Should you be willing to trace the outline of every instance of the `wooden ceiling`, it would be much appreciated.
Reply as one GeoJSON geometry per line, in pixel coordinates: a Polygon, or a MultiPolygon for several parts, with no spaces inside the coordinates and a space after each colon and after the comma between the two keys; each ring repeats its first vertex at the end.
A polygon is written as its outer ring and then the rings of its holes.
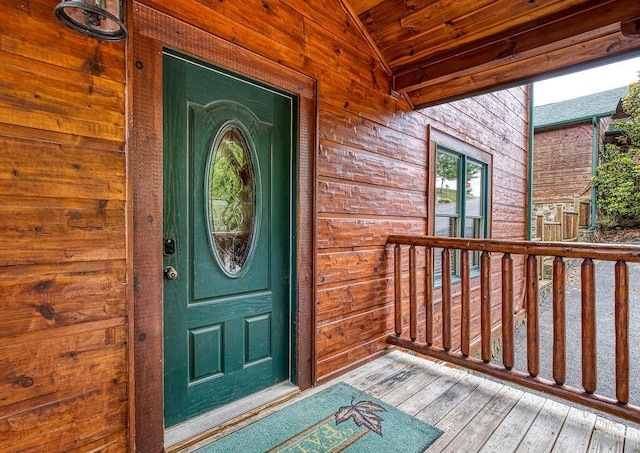
{"type": "Polygon", "coordinates": [[[392,78],[394,91],[406,97],[415,108],[423,107],[498,88],[530,82],[544,74],[555,73],[602,59],[619,59],[640,51],[640,0],[344,0],[346,9],[356,18],[392,78]]]}

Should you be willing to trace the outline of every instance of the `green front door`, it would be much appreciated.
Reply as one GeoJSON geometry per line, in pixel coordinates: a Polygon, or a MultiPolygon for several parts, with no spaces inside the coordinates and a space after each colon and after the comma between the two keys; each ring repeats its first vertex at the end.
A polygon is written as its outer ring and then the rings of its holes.
{"type": "Polygon", "coordinates": [[[295,103],[291,95],[167,50],[164,56],[163,80],[164,102],[164,332],[165,426],[171,426],[197,415],[288,379],[290,375],[292,267],[292,140],[295,103]]]}

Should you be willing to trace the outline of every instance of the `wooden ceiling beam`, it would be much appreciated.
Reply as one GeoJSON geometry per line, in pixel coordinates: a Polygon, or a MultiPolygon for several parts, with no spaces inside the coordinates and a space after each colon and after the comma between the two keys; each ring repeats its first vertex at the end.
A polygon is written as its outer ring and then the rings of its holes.
{"type": "Polygon", "coordinates": [[[502,88],[515,86],[530,82],[540,75],[558,72],[583,65],[590,62],[602,59],[609,59],[640,51],[640,39],[629,38],[622,35],[619,27],[610,26],[605,29],[611,31],[594,39],[593,33],[586,34],[582,40],[574,39],[570,40],[572,44],[553,50],[541,49],[541,53],[523,60],[503,60],[500,64],[485,68],[478,68],[474,71],[469,71],[462,75],[453,75],[435,80],[419,89],[409,93],[414,105],[418,109],[502,88]]]}
{"type": "Polygon", "coordinates": [[[379,4],[383,2],[383,0],[350,0],[350,4],[352,5],[354,11],[357,15],[361,14],[366,11],[376,7],[379,4]]]}
{"type": "Polygon", "coordinates": [[[359,30],[360,32],[371,49],[377,57],[382,67],[390,78],[393,74],[389,65],[384,55],[380,51],[380,50],[374,42],[366,29],[359,20],[356,13],[353,9],[351,2],[347,2],[343,0],[339,0],[340,3],[343,9],[347,14],[359,30]]]}
{"type": "Polygon", "coordinates": [[[426,11],[417,11],[403,18],[400,23],[385,29],[370,31],[371,35],[394,68],[428,56],[465,46],[473,45],[499,35],[503,36],[516,30],[525,31],[534,23],[542,24],[548,20],[557,20],[580,11],[606,4],[615,4],[617,0],[547,0],[543,1],[513,0],[472,0],[464,1],[456,0],[453,5],[449,0],[443,0],[437,5],[443,9],[433,13],[426,11]]]}
{"type": "Polygon", "coordinates": [[[621,23],[621,31],[624,36],[631,38],[640,38],[640,17],[633,20],[621,23]]]}
{"type": "Polygon", "coordinates": [[[393,69],[395,74],[393,88],[397,92],[404,93],[426,86],[431,81],[449,75],[455,74],[464,76],[465,71],[473,71],[476,67],[487,64],[497,64],[502,60],[506,61],[527,58],[536,53],[536,49],[551,45],[591,31],[622,22],[624,34],[626,28],[629,37],[638,32],[636,18],[640,17],[640,2],[636,0],[618,0],[618,1],[597,5],[587,10],[579,10],[561,17],[539,19],[529,25],[492,37],[474,45],[461,48],[456,51],[443,53],[437,56],[429,57],[405,66],[393,69]]]}

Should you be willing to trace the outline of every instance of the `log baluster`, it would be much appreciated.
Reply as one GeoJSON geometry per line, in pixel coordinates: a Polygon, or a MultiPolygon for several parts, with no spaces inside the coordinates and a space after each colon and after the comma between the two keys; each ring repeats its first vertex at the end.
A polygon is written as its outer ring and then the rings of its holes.
{"type": "Polygon", "coordinates": [[[396,336],[400,337],[402,334],[402,285],[401,279],[402,275],[401,262],[401,248],[400,244],[396,244],[394,250],[394,278],[395,300],[395,330],[396,336]]]}
{"type": "Polygon", "coordinates": [[[468,250],[460,250],[461,264],[460,270],[461,274],[461,352],[463,356],[469,357],[470,341],[470,268],[470,259],[468,250]]]}
{"type": "Polygon", "coordinates": [[[565,283],[566,267],[565,263],[561,257],[555,257],[553,264],[553,356],[553,379],[559,385],[564,385],[566,378],[566,321],[565,298],[565,283]]]}
{"type": "Polygon", "coordinates": [[[441,260],[442,289],[442,316],[443,348],[447,353],[451,348],[451,254],[449,248],[444,248],[441,255],[442,261],[441,260]]]}
{"type": "Polygon", "coordinates": [[[596,347],[596,328],[595,269],[594,262],[590,259],[584,259],[581,267],[582,311],[582,385],[585,391],[590,394],[595,392],[597,385],[597,373],[596,366],[597,362],[596,347]]]}
{"type": "MultiPolygon", "coordinates": [[[[628,325],[630,284],[627,263],[640,263],[640,248],[636,246],[540,243],[536,242],[413,236],[390,236],[388,242],[396,245],[394,258],[396,283],[394,287],[397,311],[395,321],[398,332],[387,337],[387,343],[397,346],[557,396],[640,423],[640,408],[629,403],[629,384],[630,350],[628,325]],[[595,298],[596,289],[594,260],[615,261],[615,364],[616,400],[595,394],[597,383],[596,321],[595,298]],[[402,259],[400,246],[425,247],[425,303],[427,343],[402,337],[402,259]],[[567,270],[566,262],[569,258],[583,260],[581,267],[582,293],[582,390],[567,385],[567,361],[578,358],[569,358],[567,344],[566,282],[567,270]],[[555,256],[553,267],[553,380],[538,379],[540,368],[540,349],[538,275],[537,256],[555,256]],[[503,367],[487,361],[491,322],[489,316],[491,290],[487,279],[491,276],[490,263],[490,252],[502,253],[502,303],[503,367]],[[515,271],[513,255],[524,257],[524,310],[527,317],[527,373],[515,369],[514,327],[516,304],[514,291],[515,279],[522,271],[515,271]],[[481,360],[468,355],[471,346],[467,341],[467,326],[471,326],[471,291],[469,283],[471,266],[469,253],[482,253],[478,296],[481,302],[479,333],[482,340],[481,360]],[[452,352],[452,252],[461,249],[461,302],[462,352],[452,352]],[[442,250],[442,347],[433,347],[434,334],[433,297],[435,250],[442,250]]],[[[414,250],[409,250],[409,286],[412,293],[416,292],[417,261],[414,250]]],[[[408,303],[414,319],[417,296],[411,295],[408,303]]]]}
{"type": "Polygon", "coordinates": [[[425,252],[425,302],[426,344],[430,347],[433,343],[433,285],[434,287],[433,278],[433,252],[430,247],[426,247],[425,252]]]}
{"type": "Polygon", "coordinates": [[[623,261],[618,261],[615,265],[615,325],[616,347],[616,397],[619,402],[627,405],[629,397],[629,335],[628,322],[629,296],[628,265],[623,261]]]}
{"type": "Polygon", "coordinates": [[[409,252],[409,272],[410,304],[410,337],[413,342],[417,339],[417,277],[416,254],[416,249],[415,245],[411,245],[409,252]]]}
{"type": "Polygon", "coordinates": [[[502,322],[503,350],[503,365],[508,370],[512,369],[515,361],[514,356],[514,326],[513,303],[513,259],[509,253],[505,253],[502,258],[502,322]]]}
{"type": "Polygon", "coordinates": [[[486,363],[490,362],[492,358],[491,329],[491,303],[490,299],[491,291],[491,262],[489,253],[485,250],[481,255],[480,261],[481,273],[481,336],[482,360],[486,363]]]}
{"type": "Polygon", "coordinates": [[[539,372],[539,331],[538,308],[538,288],[537,259],[535,255],[528,255],[526,259],[526,297],[527,329],[527,364],[530,377],[536,377],[539,372]]]}

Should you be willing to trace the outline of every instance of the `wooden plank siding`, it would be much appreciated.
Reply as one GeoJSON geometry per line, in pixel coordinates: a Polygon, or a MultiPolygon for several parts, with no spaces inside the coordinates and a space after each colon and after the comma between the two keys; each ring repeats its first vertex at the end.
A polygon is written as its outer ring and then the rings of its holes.
{"type": "MultiPolygon", "coordinates": [[[[336,365],[348,364],[360,357],[367,359],[372,343],[362,341],[362,329],[367,329],[370,335],[380,336],[394,327],[389,308],[392,299],[391,279],[393,271],[391,249],[384,249],[376,235],[381,221],[375,214],[381,209],[359,207],[368,200],[359,197],[347,204],[335,203],[332,194],[328,194],[325,208],[321,188],[319,192],[318,285],[318,369],[320,381],[326,369],[327,378],[335,374],[336,365]],[[336,264],[344,261],[348,255],[351,265],[341,271],[336,264]],[[349,231],[340,232],[343,224],[349,231]],[[351,238],[347,241],[342,238],[345,234],[351,238]],[[370,297],[378,294],[385,299],[370,297]]],[[[525,110],[527,99],[525,90],[515,89],[507,92],[483,96],[424,110],[426,123],[493,155],[492,236],[498,238],[522,238],[524,234],[523,216],[525,204],[526,182],[523,177],[526,167],[526,120],[520,116],[525,110]]],[[[359,193],[359,182],[375,163],[365,161],[357,166],[359,173],[354,173],[351,163],[337,162],[332,173],[322,165],[323,152],[321,139],[319,162],[319,185],[337,183],[336,179],[342,179],[350,194],[359,193]]],[[[399,186],[389,167],[385,165],[374,177],[390,175],[381,189],[397,198],[415,200],[423,192],[427,174],[404,179],[406,186],[399,186]]],[[[427,227],[427,221],[423,215],[426,198],[422,205],[400,211],[390,207],[387,213],[389,228],[395,231],[416,231],[427,227]]],[[[473,279],[472,331],[476,336],[479,331],[479,280],[473,279]]],[[[423,307],[424,293],[424,260],[420,257],[418,279],[418,306],[423,307]]],[[[495,319],[499,319],[500,299],[495,293],[491,303],[495,319]]],[[[524,286],[516,279],[515,293],[521,306],[524,286]]],[[[339,130],[333,129],[331,136],[336,143],[354,140],[340,136],[339,130]]],[[[493,260],[493,279],[499,279],[499,261],[493,260]]],[[[413,171],[426,171],[427,150],[423,148],[424,163],[413,171]]],[[[404,290],[404,314],[408,313],[408,286],[404,290]]],[[[407,286],[408,259],[403,260],[404,281],[407,286]]],[[[459,336],[459,324],[454,326],[453,335],[457,347],[459,336]]],[[[395,199],[376,198],[376,207],[395,199]]],[[[405,160],[400,165],[411,172],[410,163],[405,160]]],[[[424,324],[419,322],[419,336],[424,336],[424,324]]],[[[438,301],[435,308],[437,324],[440,309],[438,301]]],[[[454,319],[459,319],[457,304],[454,308],[454,319]]],[[[521,265],[515,275],[522,276],[524,271],[521,265]]],[[[419,311],[420,320],[424,319],[424,307],[419,311]]],[[[435,336],[439,338],[440,330],[436,323],[435,336]]],[[[459,285],[453,292],[459,292],[459,285]]]]}
{"type": "MultiPolygon", "coordinates": [[[[593,152],[594,126],[590,120],[536,131],[534,137],[534,154],[533,203],[572,203],[574,194],[583,199],[591,199],[592,158],[593,152]]],[[[597,145],[600,152],[603,148],[604,136],[611,119],[606,117],[597,119],[598,123],[598,130],[597,145]]]]}
{"type": "MultiPolygon", "coordinates": [[[[206,48],[195,33],[207,33],[317,82],[315,124],[300,132],[318,140],[307,173],[300,175],[304,191],[316,197],[315,211],[310,213],[316,238],[305,237],[316,268],[298,279],[308,286],[315,307],[306,314],[313,326],[311,350],[312,384],[328,380],[368,361],[388,348],[386,337],[393,329],[392,250],[385,245],[389,234],[426,234],[430,220],[428,214],[430,161],[427,125],[434,129],[433,141],[446,134],[492,156],[491,237],[503,239],[524,239],[525,221],[529,89],[520,87],[413,112],[405,101],[391,96],[389,76],[338,0],[315,2],[300,0],[253,1],[143,0],[129,4],[131,27],[144,23],[144,38],[132,33],[128,43],[105,43],[83,36],[58,23],[52,11],[58,0],[0,0],[5,14],[0,30],[0,147],[0,233],[4,237],[0,267],[0,453],[22,451],[124,451],[136,445],[140,451],[160,451],[162,426],[141,429],[162,419],[162,395],[136,403],[154,413],[134,413],[133,387],[161,388],[162,369],[151,355],[145,373],[133,374],[130,359],[135,341],[138,364],[146,360],[143,341],[161,343],[162,314],[133,304],[133,290],[142,301],[148,288],[161,286],[161,273],[154,275],[158,262],[133,262],[132,249],[151,248],[150,244],[131,244],[132,224],[157,234],[160,220],[139,212],[131,191],[132,180],[158,174],[157,161],[143,161],[146,168],[126,168],[125,153],[143,152],[144,144],[157,145],[161,130],[148,130],[158,117],[157,98],[142,100],[131,95],[126,72],[138,71],[130,49],[141,62],[156,61],[163,43],[198,56],[215,55],[216,49],[206,48]],[[145,102],[146,119],[129,119],[131,102],[145,102]],[[141,317],[154,329],[141,332],[129,328],[141,317]],[[135,150],[126,141],[133,133],[139,138],[135,150]],[[309,186],[316,171],[317,185],[309,186]]],[[[472,279],[471,336],[479,334],[479,279],[472,279]]],[[[162,207],[162,188],[149,179],[145,204],[162,207]]],[[[522,299],[524,266],[514,263],[516,310],[522,299]]],[[[424,255],[418,255],[418,306],[424,306],[424,255]]],[[[144,79],[156,85],[161,75],[158,66],[148,65],[144,79]]],[[[500,296],[495,292],[492,299],[493,319],[498,319],[500,296]]],[[[499,261],[492,259],[492,278],[499,278],[499,261]]],[[[404,258],[402,271],[408,274],[408,260],[404,258]]],[[[452,332],[459,339],[459,324],[452,332]]],[[[439,301],[433,309],[439,318],[439,301]]]]}
{"type": "Polygon", "coordinates": [[[0,31],[0,148],[0,233],[4,241],[0,261],[0,452],[43,451],[121,451],[127,448],[128,391],[126,218],[125,143],[125,64],[123,43],[106,45],[56,26],[53,10],[56,2],[41,0],[0,2],[5,14],[0,31]],[[43,33],[53,27],[60,32],[43,33]]]}

